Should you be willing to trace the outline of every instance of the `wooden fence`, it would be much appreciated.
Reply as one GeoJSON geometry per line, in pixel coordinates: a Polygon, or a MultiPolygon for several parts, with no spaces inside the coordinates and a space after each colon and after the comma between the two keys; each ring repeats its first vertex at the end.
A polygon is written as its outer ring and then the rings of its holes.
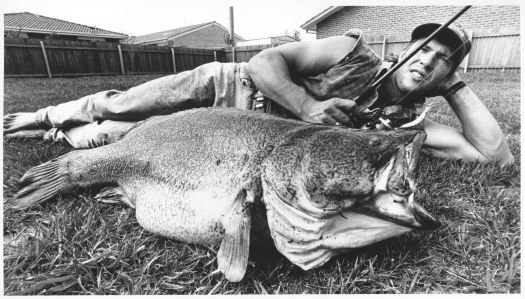
{"type": "MultiPolygon", "coordinates": [[[[4,77],[39,77],[104,75],[159,73],[174,73],[192,69],[198,66],[212,61],[227,62],[246,62],[259,52],[272,46],[267,45],[238,47],[233,51],[229,49],[220,49],[216,50],[132,45],[78,41],[46,40],[25,39],[6,37],[4,41],[4,77]]],[[[471,53],[466,57],[461,66],[465,71],[476,69],[499,69],[504,70],[520,68],[520,36],[519,32],[479,33],[475,31],[472,35],[472,41],[473,45],[471,53]]],[[[376,53],[383,57],[389,53],[398,54],[410,40],[398,36],[380,37],[367,37],[367,42],[376,53]]]]}
{"type": "Polygon", "coordinates": [[[97,75],[137,74],[152,73],[173,73],[192,69],[202,64],[214,61],[226,62],[226,52],[222,50],[213,50],[149,46],[123,45],[104,43],[51,40],[42,41],[31,39],[5,38],[4,43],[4,77],[41,77],[97,75]]]}
{"type": "Polygon", "coordinates": [[[258,45],[254,46],[250,46],[236,47],[234,51],[230,49],[224,49],[226,61],[244,62],[248,62],[251,58],[261,51],[265,49],[273,47],[270,45],[258,45]]]}

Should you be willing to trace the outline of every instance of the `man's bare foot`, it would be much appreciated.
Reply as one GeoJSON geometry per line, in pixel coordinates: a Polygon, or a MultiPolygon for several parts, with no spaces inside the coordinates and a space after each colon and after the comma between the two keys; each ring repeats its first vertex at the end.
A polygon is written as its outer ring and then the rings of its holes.
{"type": "Polygon", "coordinates": [[[34,130],[24,130],[16,131],[15,133],[5,134],[4,136],[4,140],[18,139],[29,138],[38,138],[42,139],[44,136],[46,132],[46,130],[42,129],[36,129],[34,130]]]}
{"type": "Polygon", "coordinates": [[[21,130],[25,130],[42,129],[42,126],[38,126],[35,122],[35,113],[28,113],[23,112],[19,113],[9,114],[3,117],[3,129],[4,129],[3,133],[6,134],[13,133],[21,130]]]}

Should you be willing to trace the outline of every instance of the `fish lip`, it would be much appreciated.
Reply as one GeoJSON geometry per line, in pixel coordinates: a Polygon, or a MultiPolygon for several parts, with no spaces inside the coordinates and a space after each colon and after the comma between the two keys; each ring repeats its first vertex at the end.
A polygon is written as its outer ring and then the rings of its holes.
{"type": "Polygon", "coordinates": [[[422,225],[422,229],[436,229],[440,227],[441,223],[435,219],[427,212],[422,207],[417,204],[414,207],[414,216],[417,222],[418,222],[422,225]]]}
{"type": "Polygon", "coordinates": [[[381,219],[399,225],[412,229],[417,230],[431,230],[439,228],[442,224],[438,221],[434,220],[431,216],[426,213],[424,213],[420,210],[415,211],[414,215],[416,219],[422,226],[416,226],[406,222],[389,216],[368,208],[365,206],[357,206],[350,209],[350,210],[357,213],[381,219]]]}

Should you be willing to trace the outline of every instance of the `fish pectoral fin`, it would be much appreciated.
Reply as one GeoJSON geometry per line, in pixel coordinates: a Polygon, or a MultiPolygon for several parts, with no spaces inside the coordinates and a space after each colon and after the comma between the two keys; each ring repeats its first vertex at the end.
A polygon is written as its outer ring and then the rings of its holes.
{"type": "Polygon", "coordinates": [[[222,272],[229,281],[236,282],[240,281],[244,276],[248,262],[250,235],[251,217],[249,208],[250,203],[247,199],[247,193],[245,189],[242,189],[237,196],[232,209],[230,213],[225,216],[222,222],[225,231],[224,236],[219,249],[217,258],[218,262],[218,270],[222,272]]]}
{"type": "Polygon", "coordinates": [[[119,186],[115,187],[114,186],[110,187],[107,187],[100,190],[94,197],[98,201],[106,203],[115,204],[123,203],[134,209],[135,209],[135,205],[134,201],[126,195],[123,189],[119,186]]]}

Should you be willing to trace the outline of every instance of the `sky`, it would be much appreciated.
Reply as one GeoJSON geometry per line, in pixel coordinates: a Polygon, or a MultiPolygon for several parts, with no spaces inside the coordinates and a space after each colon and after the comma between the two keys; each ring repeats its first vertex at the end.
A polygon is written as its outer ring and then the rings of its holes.
{"type": "MultiPolygon", "coordinates": [[[[291,33],[307,21],[331,5],[394,5],[390,0],[235,0],[1,0],[0,7],[1,13],[18,12],[30,12],[46,16],[126,34],[131,35],[141,35],[212,21],[216,21],[229,29],[229,7],[234,6],[234,15],[235,33],[246,39],[253,39],[283,35],[287,31],[291,33]]],[[[395,5],[464,5],[463,0],[397,0],[395,5]]],[[[468,4],[482,5],[487,4],[516,4],[516,0],[479,1],[469,0],[468,4]]],[[[301,36],[303,40],[315,39],[315,35],[307,33],[301,30],[301,36]]]]}
{"type": "MultiPolygon", "coordinates": [[[[285,1],[267,0],[262,1],[238,0],[147,0],[89,0],[85,1],[65,0],[3,0],[1,5],[3,13],[18,12],[29,12],[90,26],[94,26],[107,30],[133,35],[141,35],[191,25],[213,21],[217,22],[229,29],[229,7],[234,6],[234,29],[235,33],[246,39],[252,39],[282,35],[287,31],[291,32],[295,29],[299,29],[302,24],[329,6],[322,1],[283,0],[285,1]]],[[[315,36],[302,31],[302,39],[315,39],[315,36]]]]}

